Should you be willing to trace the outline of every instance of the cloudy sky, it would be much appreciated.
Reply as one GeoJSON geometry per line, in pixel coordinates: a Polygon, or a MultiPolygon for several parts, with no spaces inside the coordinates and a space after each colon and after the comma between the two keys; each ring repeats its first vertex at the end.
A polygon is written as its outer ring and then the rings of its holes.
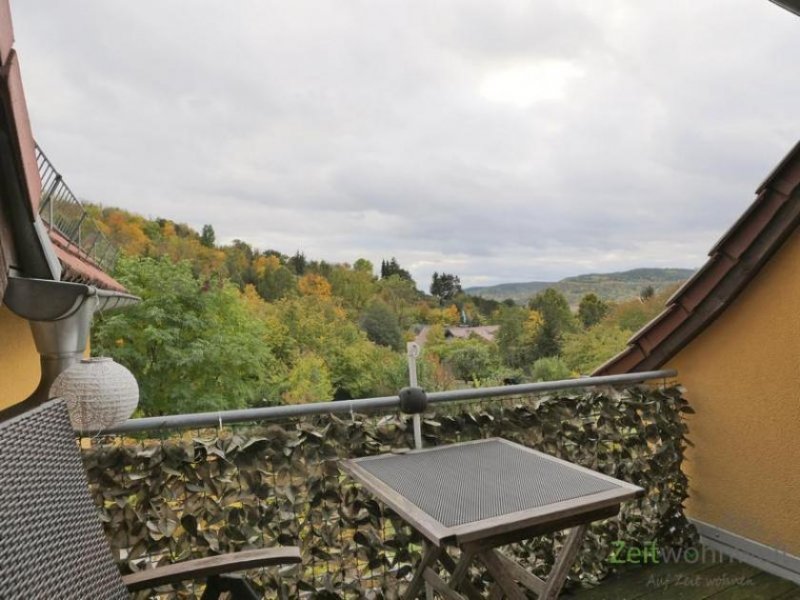
{"type": "Polygon", "coordinates": [[[650,266],[697,267],[715,241],[752,200],[754,189],[797,140],[800,130],[798,59],[800,55],[800,19],[764,0],[672,0],[668,2],[559,0],[334,0],[330,1],[198,0],[12,0],[12,10],[34,135],[78,195],[85,199],[200,226],[212,222],[219,240],[243,239],[258,247],[338,261],[396,256],[424,285],[433,270],[455,272],[467,284],[556,279],[575,274],[650,266]]]}

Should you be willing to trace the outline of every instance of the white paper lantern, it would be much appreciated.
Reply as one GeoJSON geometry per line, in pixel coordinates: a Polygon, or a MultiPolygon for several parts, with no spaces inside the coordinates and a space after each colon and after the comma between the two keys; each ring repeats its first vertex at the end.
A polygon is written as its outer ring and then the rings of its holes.
{"type": "Polygon", "coordinates": [[[106,357],[96,357],[82,360],[59,374],[50,389],[50,398],[64,398],[68,407],[73,428],[78,431],[95,431],[105,429],[129,419],[138,404],[139,390],[135,377],[123,366],[106,357]]]}

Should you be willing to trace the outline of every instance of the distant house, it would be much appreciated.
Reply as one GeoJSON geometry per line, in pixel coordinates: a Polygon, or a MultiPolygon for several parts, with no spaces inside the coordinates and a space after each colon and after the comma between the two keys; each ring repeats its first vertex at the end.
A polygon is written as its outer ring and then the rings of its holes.
{"type": "Polygon", "coordinates": [[[81,206],[35,144],[31,130],[16,51],[7,0],[0,0],[0,296],[3,300],[0,312],[0,410],[15,406],[35,396],[40,400],[45,397],[55,376],[74,362],[87,350],[88,326],[95,308],[107,308],[134,301],[115,280],[102,270],[102,259],[114,252],[96,232],[88,237],[88,223],[81,206]]]}
{"type": "Polygon", "coordinates": [[[495,325],[489,325],[487,326],[478,326],[470,327],[454,326],[445,328],[445,338],[467,339],[473,336],[478,337],[490,342],[493,342],[500,327],[495,325]]]}
{"type": "Polygon", "coordinates": [[[711,251],[707,262],[668,302],[664,311],[631,338],[627,349],[594,372],[601,375],[674,367],[696,413],[689,418],[690,436],[693,445],[684,464],[690,480],[690,497],[686,508],[706,541],[776,574],[800,580],[800,143],[796,145],[756,191],[758,197],[711,251]]]}
{"type": "MultiPolygon", "coordinates": [[[[472,335],[490,342],[494,341],[500,326],[490,325],[488,326],[465,327],[459,326],[449,326],[444,329],[444,337],[449,340],[456,339],[469,339],[472,335]]],[[[430,329],[430,325],[425,325],[420,329],[415,338],[415,342],[421,349],[426,344],[430,329]]]]}

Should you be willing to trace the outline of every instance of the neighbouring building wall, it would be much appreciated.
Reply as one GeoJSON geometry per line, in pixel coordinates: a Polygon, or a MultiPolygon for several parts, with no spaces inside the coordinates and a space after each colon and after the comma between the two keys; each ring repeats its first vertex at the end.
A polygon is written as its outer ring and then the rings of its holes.
{"type": "Polygon", "coordinates": [[[685,464],[690,483],[689,516],[750,539],[800,556],[800,231],[796,231],[770,261],[719,318],[666,365],[678,370],[678,376],[696,413],[689,418],[690,438],[695,446],[690,449],[685,464]]]}
{"type": "Polygon", "coordinates": [[[26,320],[15,315],[4,306],[0,305],[0,410],[23,400],[33,392],[39,383],[40,375],[40,359],[35,347],[33,338],[29,324],[26,320]]]}

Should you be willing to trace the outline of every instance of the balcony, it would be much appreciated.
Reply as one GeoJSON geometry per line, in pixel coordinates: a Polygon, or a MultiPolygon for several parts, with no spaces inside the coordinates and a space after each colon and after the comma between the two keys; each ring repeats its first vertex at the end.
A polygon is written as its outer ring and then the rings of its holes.
{"type": "MultiPolygon", "coordinates": [[[[264,570],[249,574],[265,597],[308,598],[397,597],[406,585],[422,551],[422,540],[405,522],[345,476],[337,466],[338,459],[371,455],[414,445],[412,417],[398,412],[396,397],[130,420],[115,430],[82,438],[83,454],[95,499],[116,558],[123,572],[219,552],[293,544],[302,546],[303,565],[280,570],[264,570]]],[[[429,409],[420,422],[425,447],[499,436],[641,486],[647,490],[643,498],[625,504],[619,516],[593,524],[569,576],[567,591],[597,598],[599,591],[630,582],[630,575],[605,581],[625,566],[611,554],[620,542],[635,549],[649,543],[662,550],[691,548],[697,539],[681,508],[687,493],[687,480],[681,469],[688,431],[681,415],[690,410],[679,387],[666,382],[675,372],[664,371],[599,378],[433,393],[429,409]]],[[[544,577],[563,538],[558,535],[543,537],[503,549],[533,573],[544,577]]],[[[159,590],[159,598],[188,598],[202,592],[189,586],[159,590]]],[[[490,582],[479,569],[470,574],[477,589],[486,590],[490,582]]]]}
{"type": "Polygon", "coordinates": [[[89,259],[101,270],[109,273],[113,271],[118,251],[115,245],[103,234],[98,225],[72,191],[38,145],[35,150],[37,164],[42,185],[42,195],[39,212],[42,219],[46,225],[54,243],[73,251],[80,257],[89,259]]]}

